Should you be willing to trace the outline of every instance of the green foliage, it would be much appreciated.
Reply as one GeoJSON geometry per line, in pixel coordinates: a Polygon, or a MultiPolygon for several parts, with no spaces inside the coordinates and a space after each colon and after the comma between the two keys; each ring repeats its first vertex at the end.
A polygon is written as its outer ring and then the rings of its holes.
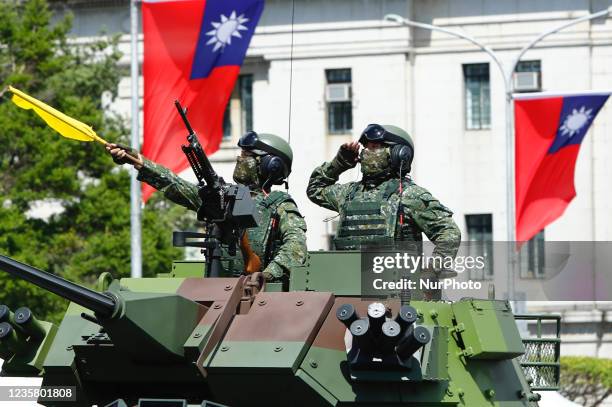
{"type": "MultiPolygon", "coordinates": [[[[92,285],[100,273],[107,271],[117,277],[128,276],[130,271],[130,236],[129,173],[115,165],[99,144],[64,139],[52,130],[33,112],[20,109],[10,102],[6,87],[10,84],[44,101],[69,115],[93,126],[100,135],[110,141],[127,142],[127,129],[122,121],[103,112],[100,99],[103,92],[110,91],[115,97],[120,74],[117,37],[83,45],[71,44],[67,37],[72,20],[70,15],[51,25],[52,14],[45,0],[14,1],[0,1],[0,87],[3,91],[0,103],[0,242],[0,253],[82,284],[92,285]],[[60,203],[64,210],[45,220],[30,216],[32,208],[44,202],[60,203]]],[[[171,232],[184,219],[185,211],[177,207],[172,208],[155,196],[143,211],[143,269],[146,276],[169,271],[171,260],[181,257],[182,252],[171,246],[171,232]]],[[[0,302],[14,309],[20,306],[29,306],[39,318],[57,321],[68,303],[56,296],[0,272],[0,302]]]]}
{"type": "Polygon", "coordinates": [[[607,397],[612,396],[612,359],[601,359],[589,357],[561,357],[561,388],[560,392],[567,398],[584,406],[593,407],[601,405],[607,397]]]}

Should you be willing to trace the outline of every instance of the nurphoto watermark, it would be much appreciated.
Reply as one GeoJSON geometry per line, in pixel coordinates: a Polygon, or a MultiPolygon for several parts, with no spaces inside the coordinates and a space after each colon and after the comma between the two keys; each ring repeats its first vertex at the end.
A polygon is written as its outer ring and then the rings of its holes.
{"type": "Polygon", "coordinates": [[[363,297],[385,298],[409,296],[415,298],[457,300],[465,297],[507,299],[514,301],[612,301],[612,275],[609,271],[609,266],[612,262],[612,242],[501,242],[484,241],[480,242],[466,242],[452,246],[427,242],[398,242],[390,246],[361,247],[361,287],[363,297]]]}

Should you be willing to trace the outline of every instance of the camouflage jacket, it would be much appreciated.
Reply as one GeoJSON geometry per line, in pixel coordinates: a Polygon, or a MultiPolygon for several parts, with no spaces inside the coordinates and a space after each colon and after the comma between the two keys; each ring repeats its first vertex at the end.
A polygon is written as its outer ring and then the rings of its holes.
{"type": "MultiPolygon", "coordinates": [[[[398,240],[398,233],[402,233],[402,239],[421,241],[423,232],[436,246],[433,255],[455,257],[461,240],[459,228],[452,219],[452,212],[431,195],[426,189],[417,185],[408,178],[404,183],[404,187],[401,197],[401,206],[403,213],[405,226],[393,225],[393,239],[398,240]],[[408,229],[408,233],[404,233],[404,229],[408,229]]],[[[307,189],[307,194],[310,200],[323,207],[339,213],[342,219],[348,198],[354,201],[379,199],[381,191],[387,188],[394,181],[396,186],[400,183],[395,179],[388,179],[382,182],[369,184],[362,181],[341,184],[337,183],[340,174],[349,167],[336,158],[332,162],[326,163],[316,168],[311,175],[307,189]]],[[[388,200],[397,199],[400,193],[396,188],[388,200]]],[[[398,222],[400,217],[388,213],[389,217],[394,216],[398,222]]],[[[399,206],[399,201],[395,207],[399,206]]]]}
{"type": "MultiPolygon", "coordinates": [[[[276,279],[289,274],[293,268],[304,265],[307,257],[306,234],[306,224],[297,207],[292,201],[285,201],[280,204],[277,209],[278,220],[277,249],[274,256],[268,264],[264,264],[264,272],[268,272],[276,279]]],[[[197,186],[179,177],[167,168],[144,158],[144,165],[139,171],[138,180],[147,183],[163,193],[166,198],[193,211],[198,210],[202,202],[199,196],[197,186]]],[[[263,191],[251,191],[257,206],[264,200],[263,191]]],[[[264,253],[257,253],[262,259],[264,253]]],[[[270,219],[261,219],[267,223],[270,219]]]]}

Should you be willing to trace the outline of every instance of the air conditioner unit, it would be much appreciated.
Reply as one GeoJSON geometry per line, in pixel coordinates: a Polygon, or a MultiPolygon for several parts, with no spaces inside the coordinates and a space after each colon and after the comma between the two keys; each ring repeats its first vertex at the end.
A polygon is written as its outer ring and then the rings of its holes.
{"type": "Polygon", "coordinates": [[[532,91],[539,91],[541,87],[540,84],[540,72],[516,72],[514,75],[514,87],[515,91],[519,92],[532,91]]]}
{"type": "Polygon", "coordinates": [[[338,84],[328,84],[326,87],[326,92],[325,96],[327,102],[342,102],[351,100],[351,83],[340,83],[338,84]]]}

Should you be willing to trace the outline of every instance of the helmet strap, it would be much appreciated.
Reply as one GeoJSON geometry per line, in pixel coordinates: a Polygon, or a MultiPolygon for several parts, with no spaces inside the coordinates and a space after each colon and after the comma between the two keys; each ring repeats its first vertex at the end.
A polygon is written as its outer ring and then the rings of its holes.
{"type": "Polygon", "coordinates": [[[263,183],[261,188],[266,196],[267,196],[270,190],[270,187],[272,183],[272,177],[268,177],[263,183]]]}

